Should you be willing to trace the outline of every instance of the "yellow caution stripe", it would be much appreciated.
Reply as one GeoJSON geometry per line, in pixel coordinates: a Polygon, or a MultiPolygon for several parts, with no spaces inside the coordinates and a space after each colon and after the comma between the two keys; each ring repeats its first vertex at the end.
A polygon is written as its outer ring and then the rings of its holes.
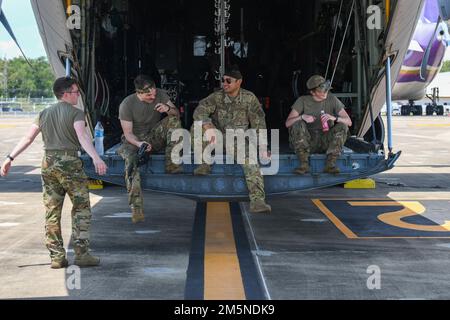
{"type": "Polygon", "coordinates": [[[89,190],[94,190],[103,189],[103,182],[100,180],[89,180],[88,186],[89,188],[89,190]]]}
{"type": "Polygon", "coordinates": [[[374,180],[372,179],[355,179],[357,180],[350,181],[344,184],[344,188],[347,189],[374,189],[376,188],[376,184],[374,180]]]}

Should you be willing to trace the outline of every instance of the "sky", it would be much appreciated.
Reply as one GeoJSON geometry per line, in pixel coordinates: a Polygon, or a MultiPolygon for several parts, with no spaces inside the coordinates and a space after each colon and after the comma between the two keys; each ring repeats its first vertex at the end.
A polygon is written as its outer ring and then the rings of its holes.
{"type": "MultiPolygon", "coordinates": [[[[30,0],[2,0],[2,9],[7,18],[10,25],[15,35],[25,54],[29,58],[35,58],[46,55],[31,6],[30,0]]],[[[21,55],[19,50],[3,26],[0,25],[0,58],[13,58],[21,55]]]]}

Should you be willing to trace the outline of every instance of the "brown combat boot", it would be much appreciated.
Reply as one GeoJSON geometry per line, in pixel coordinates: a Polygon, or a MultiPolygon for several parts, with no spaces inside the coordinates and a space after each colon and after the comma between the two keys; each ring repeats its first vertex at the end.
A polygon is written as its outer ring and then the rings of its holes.
{"type": "Polygon", "coordinates": [[[85,254],[77,256],[75,256],[74,264],[80,267],[84,267],[97,266],[100,264],[100,259],[97,257],[93,256],[88,253],[85,253],[85,254]]]}
{"type": "Polygon", "coordinates": [[[171,174],[178,174],[183,173],[183,167],[181,165],[177,165],[173,163],[168,163],[167,165],[166,163],[165,169],[166,173],[171,174]]]}
{"type": "Polygon", "coordinates": [[[336,162],[339,156],[339,155],[332,154],[328,154],[327,156],[326,165],[324,171],[326,173],[335,174],[339,174],[340,172],[339,168],[337,167],[336,162]]]}
{"type": "Polygon", "coordinates": [[[194,175],[209,175],[211,172],[211,166],[207,164],[203,163],[194,170],[194,175]]]}
{"type": "Polygon", "coordinates": [[[51,268],[53,269],[57,269],[64,268],[68,267],[68,260],[66,258],[62,258],[64,259],[52,260],[51,264],[51,268]]]}
{"type": "Polygon", "coordinates": [[[97,266],[100,264],[100,260],[98,257],[92,256],[89,252],[88,248],[76,247],[74,247],[75,256],[74,263],[76,265],[80,267],[84,267],[97,266]]]}
{"type": "Polygon", "coordinates": [[[300,166],[294,170],[294,173],[300,175],[302,175],[310,171],[309,162],[309,153],[302,151],[298,151],[297,154],[300,164],[300,166]]]}
{"type": "Polygon", "coordinates": [[[271,211],[271,206],[266,203],[263,199],[258,200],[250,201],[250,212],[253,213],[270,213],[271,211]]]}
{"type": "Polygon", "coordinates": [[[145,220],[144,213],[142,208],[133,208],[133,207],[131,208],[132,212],[132,221],[133,223],[144,222],[145,220]]]}

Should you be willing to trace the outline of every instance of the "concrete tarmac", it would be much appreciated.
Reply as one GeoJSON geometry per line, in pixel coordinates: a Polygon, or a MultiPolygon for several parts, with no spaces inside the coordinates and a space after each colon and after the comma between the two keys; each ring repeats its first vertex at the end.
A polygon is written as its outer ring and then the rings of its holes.
{"type": "MultiPolygon", "coordinates": [[[[341,186],[305,192],[297,192],[286,196],[269,199],[273,212],[269,215],[256,215],[247,213],[247,203],[240,203],[250,245],[266,297],[274,299],[450,299],[450,281],[446,272],[450,257],[450,229],[446,221],[450,221],[450,117],[394,117],[394,151],[403,150],[402,155],[393,170],[375,176],[377,189],[345,189],[341,186]]],[[[112,186],[91,192],[92,213],[91,242],[93,253],[101,258],[101,266],[93,268],[52,270],[47,250],[44,245],[44,211],[40,178],[40,163],[43,152],[40,135],[33,146],[15,160],[10,175],[0,181],[0,299],[184,299],[196,205],[194,201],[145,191],[145,205],[146,221],[142,224],[132,225],[125,188],[112,186]]],[[[32,122],[31,118],[4,118],[0,119],[0,154],[6,155],[20,139],[32,122]]],[[[70,264],[73,260],[73,252],[69,243],[71,228],[70,214],[71,204],[67,197],[63,213],[63,234],[70,264]]]]}

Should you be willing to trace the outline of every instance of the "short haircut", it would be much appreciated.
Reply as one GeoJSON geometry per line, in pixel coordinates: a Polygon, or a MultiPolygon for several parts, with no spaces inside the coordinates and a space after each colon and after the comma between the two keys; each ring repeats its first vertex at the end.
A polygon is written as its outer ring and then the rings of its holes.
{"type": "Polygon", "coordinates": [[[61,99],[65,92],[69,92],[74,84],[78,85],[78,83],[76,79],[68,77],[62,77],[57,79],[56,79],[53,85],[53,92],[57,99],[61,99]]]}
{"type": "Polygon", "coordinates": [[[154,80],[149,76],[141,74],[136,77],[134,81],[134,85],[136,90],[142,90],[147,87],[154,88],[156,88],[156,85],[154,80]]]}

